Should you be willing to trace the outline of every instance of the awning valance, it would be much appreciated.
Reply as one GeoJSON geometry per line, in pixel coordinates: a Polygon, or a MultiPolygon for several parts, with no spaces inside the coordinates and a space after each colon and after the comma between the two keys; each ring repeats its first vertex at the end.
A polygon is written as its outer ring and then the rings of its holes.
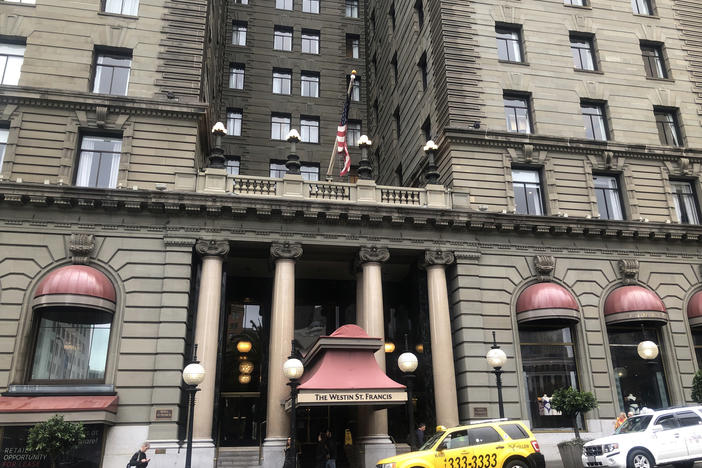
{"type": "Polygon", "coordinates": [[[33,308],[64,306],[102,310],[108,312],[115,312],[116,292],[112,283],[103,273],[92,267],[83,265],[69,265],[57,269],[48,274],[39,284],[35,293],[33,301],[33,308]]]}
{"type": "Polygon", "coordinates": [[[688,303],[687,308],[687,314],[689,323],[691,327],[697,327],[702,326],[702,290],[693,295],[688,303]]]}
{"type": "Polygon", "coordinates": [[[605,302],[604,309],[605,320],[607,324],[614,324],[632,322],[651,322],[666,323],[668,320],[668,315],[664,305],[660,298],[653,292],[641,286],[633,285],[620,287],[610,293],[605,302]]]}
{"type": "Polygon", "coordinates": [[[577,303],[571,293],[561,286],[555,283],[545,282],[531,285],[524,290],[520,295],[517,301],[516,308],[517,319],[519,323],[523,323],[540,320],[557,319],[578,322],[580,314],[577,303]]]}
{"type": "Polygon", "coordinates": [[[34,423],[45,419],[57,413],[62,414],[67,420],[89,422],[104,422],[111,423],[115,420],[118,407],[118,395],[81,396],[80,395],[68,396],[0,396],[0,424],[21,424],[34,423]]]}

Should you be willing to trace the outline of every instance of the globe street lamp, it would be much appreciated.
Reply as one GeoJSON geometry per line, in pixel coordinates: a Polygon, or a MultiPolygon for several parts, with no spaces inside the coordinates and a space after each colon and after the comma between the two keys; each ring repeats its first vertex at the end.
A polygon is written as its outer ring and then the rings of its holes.
{"type": "Polygon", "coordinates": [[[501,376],[503,372],[502,368],[507,361],[507,357],[503,350],[500,349],[496,342],[496,338],[495,331],[492,332],[493,338],[493,345],[486,355],[486,359],[489,365],[494,369],[493,371],[496,377],[496,381],[498,396],[499,417],[504,419],[504,409],[502,391],[502,381],[501,376]]]}
{"type": "Polygon", "coordinates": [[[407,411],[408,413],[409,437],[408,441],[413,451],[415,448],[416,444],[414,436],[415,427],[412,397],[412,385],[415,377],[413,373],[418,368],[418,361],[416,356],[410,352],[404,352],[399,356],[397,361],[399,369],[403,372],[405,378],[407,390],[407,411]]]}
{"type": "Polygon", "coordinates": [[[196,359],[197,345],[194,345],[193,356],[192,362],[185,367],[182,372],[183,380],[186,385],[186,391],[189,394],[188,403],[189,404],[187,444],[185,468],[191,468],[192,452],[193,426],[194,415],[195,397],[196,392],[200,389],[196,387],[205,379],[205,369],[196,359]]]}
{"type": "Polygon", "coordinates": [[[299,378],[303,375],[304,367],[301,361],[296,356],[295,343],[293,339],[291,350],[291,354],[283,366],[283,372],[285,377],[291,381],[287,384],[291,387],[291,442],[290,449],[295,461],[295,467],[297,467],[296,436],[296,406],[297,388],[299,384],[299,378]]]}

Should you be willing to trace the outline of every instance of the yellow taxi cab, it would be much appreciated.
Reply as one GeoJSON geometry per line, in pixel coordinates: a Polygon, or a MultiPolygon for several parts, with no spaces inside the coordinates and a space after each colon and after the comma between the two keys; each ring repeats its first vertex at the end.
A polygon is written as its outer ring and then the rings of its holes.
{"type": "Polygon", "coordinates": [[[430,438],[416,451],[380,460],[375,468],[545,468],[544,456],[540,452],[538,441],[522,421],[499,420],[483,421],[469,425],[440,430],[430,438]]]}

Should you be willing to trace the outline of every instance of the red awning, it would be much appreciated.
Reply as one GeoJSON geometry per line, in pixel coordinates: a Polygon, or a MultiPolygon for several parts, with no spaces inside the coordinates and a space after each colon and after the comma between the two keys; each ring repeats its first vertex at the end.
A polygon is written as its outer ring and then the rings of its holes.
{"type": "Polygon", "coordinates": [[[556,319],[575,321],[579,321],[579,312],[578,305],[571,293],[563,287],[555,283],[545,282],[531,285],[524,290],[520,295],[517,301],[516,307],[517,319],[519,323],[523,323],[537,320],[556,319]]]}
{"type": "Polygon", "coordinates": [[[667,312],[663,303],[659,297],[653,292],[641,286],[633,285],[620,287],[616,289],[609,294],[605,302],[604,309],[604,313],[607,324],[612,324],[630,322],[641,322],[639,321],[666,323],[668,320],[667,312]]]}
{"type": "Polygon", "coordinates": [[[116,300],[116,292],[112,283],[103,273],[92,267],[83,265],[69,265],[57,269],[48,274],[39,284],[35,293],[33,303],[33,308],[61,306],[83,307],[93,309],[99,309],[114,313],[116,300]]]}
{"type": "Polygon", "coordinates": [[[0,396],[0,413],[52,413],[71,412],[94,411],[105,411],[113,413],[117,413],[118,403],[118,396],[50,396],[22,397],[0,396]]]}
{"type": "Polygon", "coordinates": [[[355,325],[344,325],[329,336],[320,337],[305,358],[305,371],[301,379],[297,401],[301,406],[330,405],[377,405],[386,406],[405,403],[407,399],[406,387],[389,378],[379,366],[373,354],[384,346],[383,340],[369,337],[363,329],[355,325]]]}
{"type": "Polygon", "coordinates": [[[697,327],[702,326],[702,291],[701,291],[694,294],[688,302],[687,311],[688,320],[691,327],[697,327]]]}

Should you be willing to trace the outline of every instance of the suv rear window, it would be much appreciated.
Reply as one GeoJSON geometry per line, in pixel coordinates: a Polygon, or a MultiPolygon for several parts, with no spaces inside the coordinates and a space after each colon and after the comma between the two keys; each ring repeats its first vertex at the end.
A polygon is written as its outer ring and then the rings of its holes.
{"type": "Polygon", "coordinates": [[[676,413],[676,416],[681,427],[692,426],[702,424],[702,420],[695,412],[691,411],[684,411],[676,413]]]}
{"type": "Polygon", "coordinates": [[[525,430],[518,424],[504,424],[499,426],[511,439],[515,440],[524,439],[529,437],[525,430]]]}
{"type": "Polygon", "coordinates": [[[477,445],[498,442],[502,441],[503,439],[495,429],[491,427],[482,427],[478,428],[468,429],[468,433],[470,440],[470,445],[477,445]]]}
{"type": "Polygon", "coordinates": [[[654,424],[661,425],[664,430],[674,429],[678,427],[678,424],[675,418],[675,414],[667,414],[657,418],[654,424]]]}

